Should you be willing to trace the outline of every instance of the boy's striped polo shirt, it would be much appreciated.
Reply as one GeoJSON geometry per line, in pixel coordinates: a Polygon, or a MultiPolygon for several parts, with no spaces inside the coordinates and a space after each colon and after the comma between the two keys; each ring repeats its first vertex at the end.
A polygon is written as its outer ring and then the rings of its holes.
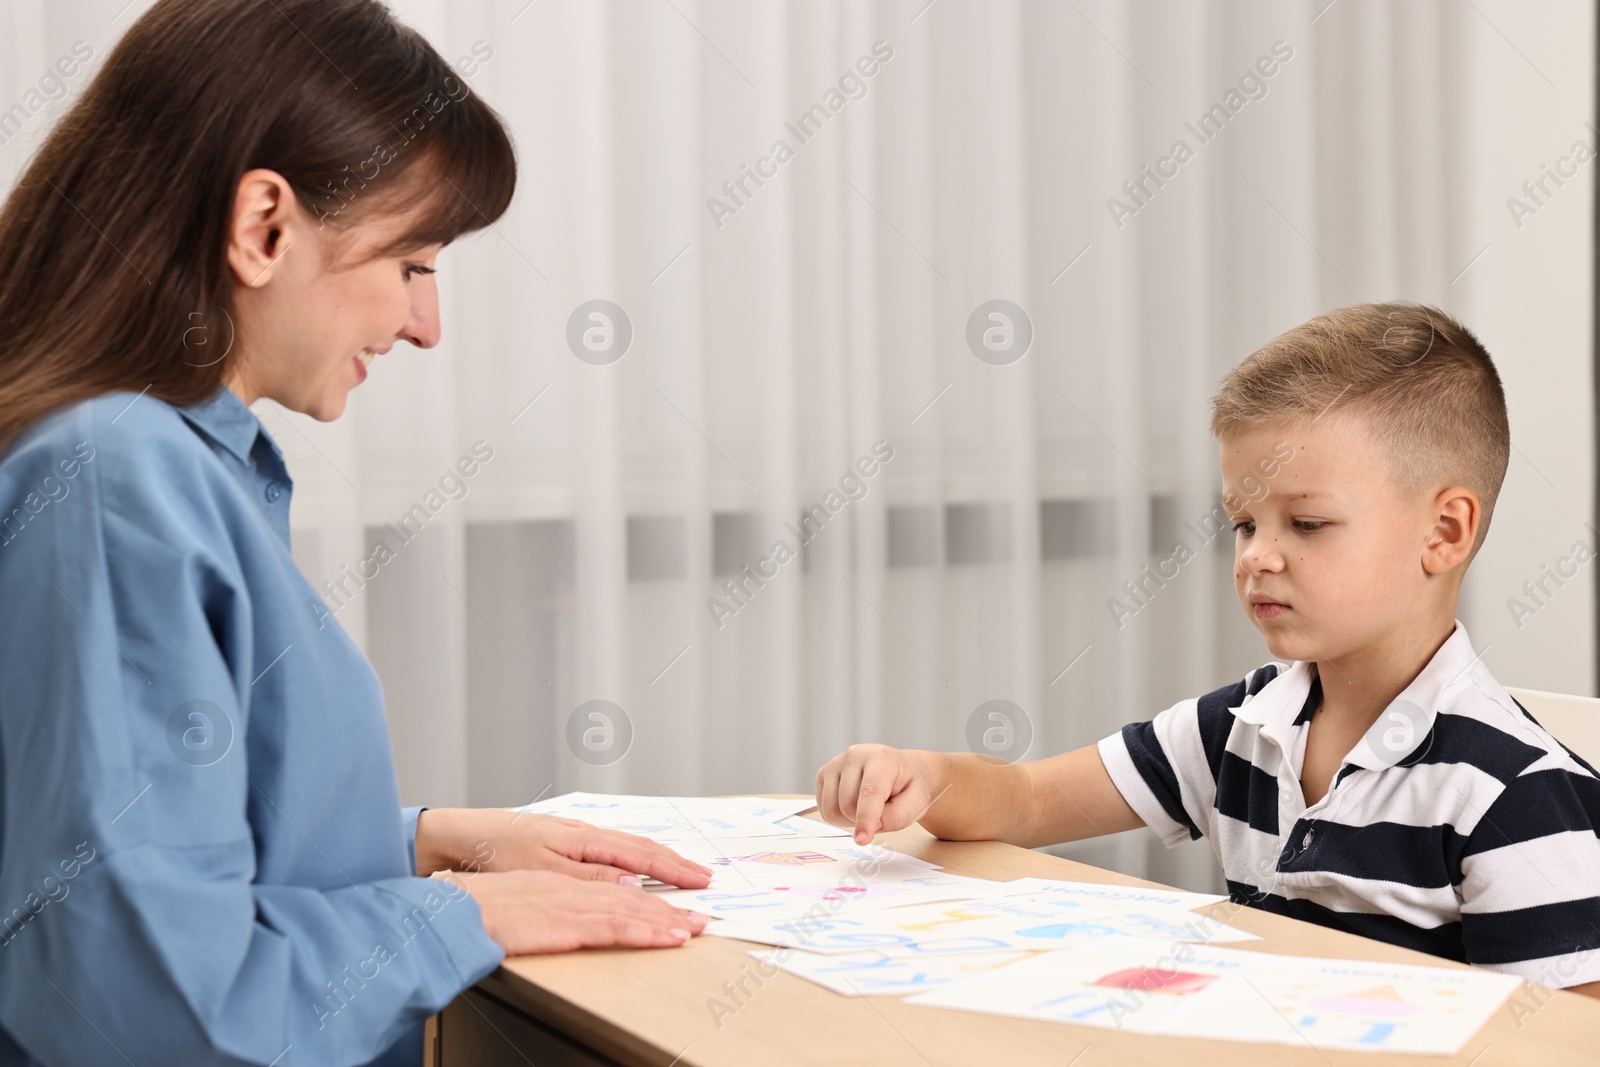
{"type": "Polygon", "coordinates": [[[1325,798],[1307,808],[1299,780],[1309,727],[1321,693],[1315,663],[1267,664],[1231,686],[1179,703],[1148,722],[1129,724],[1097,746],[1110,776],[1131,807],[1169,846],[1205,835],[1219,858],[1233,901],[1523,977],[1556,988],[1600,980],[1600,780],[1594,769],[1546,732],[1490,675],[1459,621],[1450,637],[1345,758],[1325,798]]]}

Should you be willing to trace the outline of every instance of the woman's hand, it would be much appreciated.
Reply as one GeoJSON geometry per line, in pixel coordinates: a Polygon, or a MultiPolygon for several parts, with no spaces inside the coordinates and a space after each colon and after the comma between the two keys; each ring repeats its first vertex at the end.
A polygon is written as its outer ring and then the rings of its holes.
{"type": "Polygon", "coordinates": [[[875,744],[853,745],[822,767],[816,776],[816,796],[820,818],[833,825],[855,826],[854,842],[864,846],[878,833],[903,829],[921,818],[937,797],[929,767],[918,756],[923,754],[875,744]]]}
{"type": "Polygon", "coordinates": [[[700,889],[710,885],[712,871],[649,839],[564,818],[496,809],[426,809],[418,819],[416,845],[418,872],[422,875],[451,870],[477,872],[550,871],[582,880],[615,883],[627,876],[648,876],[681,888],[700,889]]]}
{"type": "Polygon", "coordinates": [[[439,875],[470,894],[478,904],[487,935],[511,956],[562,952],[589,947],[618,947],[641,948],[678,946],[705,928],[707,917],[678,909],[634,886],[583,881],[550,871],[516,870],[472,873],[452,872],[439,875]]]}

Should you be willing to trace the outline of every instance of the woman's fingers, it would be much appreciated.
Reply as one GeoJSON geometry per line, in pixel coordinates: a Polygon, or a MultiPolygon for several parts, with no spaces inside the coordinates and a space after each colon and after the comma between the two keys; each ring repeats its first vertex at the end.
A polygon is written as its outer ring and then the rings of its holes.
{"type": "Polygon", "coordinates": [[[713,872],[708,868],[687,859],[669,848],[647,839],[615,831],[587,828],[582,833],[577,854],[574,858],[585,864],[596,864],[655,879],[682,888],[699,889],[709,886],[713,872]]]}
{"type": "Polygon", "coordinates": [[[622,873],[654,878],[679,888],[699,889],[710,885],[712,871],[649,839],[619,831],[599,828],[576,820],[561,820],[559,832],[548,841],[548,847],[558,856],[545,866],[576,876],[601,881],[615,881],[622,873]],[[561,856],[580,865],[592,865],[601,869],[597,872],[579,874],[560,860],[561,856]]]}
{"type": "Polygon", "coordinates": [[[588,887],[581,905],[590,921],[585,931],[586,944],[593,947],[612,945],[636,947],[649,947],[680,944],[701,931],[709,921],[706,916],[676,908],[636,888],[596,886],[588,887]]]}
{"type": "Polygon", "coordinates": [[[713,873],[711,869],[684,857],[668,847],[639,837],[636,844],[626,844],[627,852],[620,852],[609,861],[638,874],[652,877],[662,882],[682,888],[695,889],[704,888],[710,884],[713,873]]]}
{"type": "Polygon", "coordinates": [[[626,868],[597,863],[590,863],[559,856],[553,858],[549,870],[583,881],[602,883],[621,884],[623,879],[639,877],[626,868]]]}
{"type": "Polygon", "coordinates": [[[638,888],[577,879],[550,871],[514,871],[482,874],[458,881],[478,902],[486,930],[511,955],[559,952],[584,947],[668,947],[681,944],[705,928],[707,917],[676,908],[638,888]]]}
{"type": "Polygon", "coordinates": [[[685,943],[693,934],[686,926],[663,926],[659,923],[624,915],[591,915],[579,928],[585,947],[671,947],[685,943]]]}

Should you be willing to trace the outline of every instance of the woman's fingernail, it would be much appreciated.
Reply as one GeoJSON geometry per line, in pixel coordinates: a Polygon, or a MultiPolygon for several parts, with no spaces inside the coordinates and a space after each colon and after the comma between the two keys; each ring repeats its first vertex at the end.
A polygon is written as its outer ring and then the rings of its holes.
{"type": "Polygon", "coordinates": [[[708,921],[708,917],[699,913],[689,913],[689,920],[693,925],[704,926],[708,921]]]}
{"type": "Polygon", "coordinates": [[[619,877],[618,884],[623,886],[638,887],[642,887],[642,879],[636,875],[626,874],[619,877]]]}
{"type": "Polygon", "coordinates": [[[691,937],[690,931],[680,928],[674,928],[669,932],[673,937],[679,940],[686,940],[691,937]]]}

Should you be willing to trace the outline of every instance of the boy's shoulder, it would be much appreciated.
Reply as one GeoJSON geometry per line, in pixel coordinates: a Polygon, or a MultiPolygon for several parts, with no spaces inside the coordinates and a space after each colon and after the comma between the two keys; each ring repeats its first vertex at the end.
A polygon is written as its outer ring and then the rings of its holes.
{"type": "Polygon", "coordinates": [[[1463,773],[1490,777],[1504,787],[1523,777],[1549,771],[1597,779],[1595,768],[1563,744],[1497,682],[1480,661],[1463,682],[1442,695],[1430,735],[1430,745],[1417,759],[1459,767],[1463,773]]]}
{"type": "MultiPolygon", "coordinates": [[[[1481,813],[1520,779],[1520,792],[1575,789],[1600,794],[1600,774],[1547,730],[1501,686],[1472,650],[1464,630],[1460,627],[1418,678],[1387,707],[1344,761],[1355,769],[1398,772],[1417,788],[1459,798],[1466,808],[1481,813]]],[[[1313,664],[1268,661],[1237,680],[1172,709],[1181,714],[1186,704],[1214,774],[1226,749],[1258,753],[1265,742],[1283,747],[1311,720],[1318,704],[1318,676],[1313,664]]],[[[1463,810],[1456,819],[1472,823],[1463,810]]]]}

